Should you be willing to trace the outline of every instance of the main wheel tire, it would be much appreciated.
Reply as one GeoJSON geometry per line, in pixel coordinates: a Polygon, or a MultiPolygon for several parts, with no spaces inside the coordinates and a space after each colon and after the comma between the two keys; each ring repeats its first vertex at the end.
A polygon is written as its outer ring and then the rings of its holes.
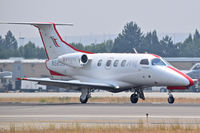
{"type": "Polygon", "coordinates": [[[88,99],[89,98],[81,99],[80,97],[80,102],[83,104],[87,103],[88,99]]]}
{"type": "Polygon", "coordinates": [[[175,100],[173,96],[170,96],[168,99],[168,103],[171,104],[173,104],[175,100]]]}
{"type": "Polygon", "coordinates": [[[132,94],[130,98],[130,101],[133,103],[137,103],[138,101],[138,99],[137,94],[132,94]]]}

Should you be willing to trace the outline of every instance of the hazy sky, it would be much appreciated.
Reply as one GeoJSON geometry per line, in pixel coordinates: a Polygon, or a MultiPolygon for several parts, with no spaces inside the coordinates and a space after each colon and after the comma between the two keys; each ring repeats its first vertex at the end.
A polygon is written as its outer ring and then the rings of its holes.
{"type": "MultiPolygon", "coordinates": [[[[200,0],[0,0],[0,21],[7,22],[45,22],[47,21],[65,23],[74,23],[74,27],[57,27],[62,36],[70,35],[71,36],[76,35],[107,34],[118,34],[126,23],[132,21],[136,22],[140,26],[144,32],[151,31],[155,29],[160,33],[189,33],[194,32],[195,28],[200,29],[200,0]]],[[[34,27],[29,26],[9,25],[0,25],[0,35],[4,34],[10,29],[17,37],[21,35],[25,37],[38,37],[39,35],[37,31],[34,27]]]]}

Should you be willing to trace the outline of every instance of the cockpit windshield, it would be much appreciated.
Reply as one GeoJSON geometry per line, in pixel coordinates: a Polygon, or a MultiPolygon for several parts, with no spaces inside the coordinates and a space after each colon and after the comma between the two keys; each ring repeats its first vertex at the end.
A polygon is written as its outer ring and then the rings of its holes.
{"type": "Polygon", "coordinates": [[[164,63],[161,59],[157,58],[153,58],[155,59],[152,59],[152,65],[153,65],[166,66],[165,61],[164,63]]]}

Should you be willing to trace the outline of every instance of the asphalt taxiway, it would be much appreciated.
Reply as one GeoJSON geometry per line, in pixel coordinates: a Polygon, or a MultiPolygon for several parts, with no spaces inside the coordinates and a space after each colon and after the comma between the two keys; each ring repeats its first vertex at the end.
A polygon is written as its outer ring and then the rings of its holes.
{"type": "Polygon", "coordinates": [[[107,122],[115,122],[119,121],[124,122],[130,122],[137,121],[141,119],[146,120],[148,115],[148,119],[154,121],[173,120],[185,122],[188,121],[195,122],[200,125],[200,104],[173,104],[171,105],[167,103],[141,103],[133,104],[129,103],[121,104],[99,103],[90,103],[84,104],[76,103],[54,104],[29,103],[28,103],[0,103],[0,122],[14,122],[47,121],[81,121],[98,122],[102,121],[107,122]]]}

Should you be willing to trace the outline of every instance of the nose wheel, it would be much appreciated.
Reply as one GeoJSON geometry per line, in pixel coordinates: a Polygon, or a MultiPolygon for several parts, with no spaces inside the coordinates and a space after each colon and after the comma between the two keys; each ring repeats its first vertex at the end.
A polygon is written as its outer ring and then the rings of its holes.
{"type": "Polygon", "coordinates": [[[80,97],[80,102],[83,104],[87,103],[87,102],[89,98],[87,97],[83,99],[81,98],[80,97]]]}
{"type": "Polygon", "coordinates": [[[169,93],[168,102],[169,104],[173,104],[175,100],[175,99],[171,93],[169,93]]]}

